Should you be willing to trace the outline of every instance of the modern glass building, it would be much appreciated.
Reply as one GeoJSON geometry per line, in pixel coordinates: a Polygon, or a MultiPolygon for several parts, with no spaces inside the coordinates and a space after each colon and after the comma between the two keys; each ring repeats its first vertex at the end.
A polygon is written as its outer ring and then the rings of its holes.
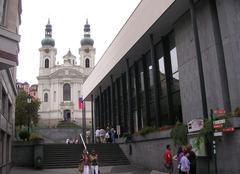
{"type": "MultiPolygon", "coordinates": [[[[120,126],[121,134],[128,132],[134,133],[146,127],[153,127],[158,128],[168,125],[173,125],[178,121],[186,123],[197,118],[209,118],[210,109],[223,108],[228,112],[234,111],[240,104],[240,67],[240,37],[239,33],[240,25],[240,1],[230,0],[168,0],[164,1],[154,0],[142,0],[104,54],[86,81],[83,86],[85,101],[92,101],[92,109],[93,120],[95,127],[120,126]]],[[[146,143],[142,142],[136,142],[133,148],[134,153],[128,158],[148,167],[160,170],[164,168],[161,160],[164,146],[159,150],[159,144],[173,143],[168,134],[161,138],[154,138],[146,143]],[[147,149],[153,159],[146,156],[143,149],[147,149]],[[154,157],[158,158],[158,162],[153,161],[154,157]]],[[[239,157],[236,151],[240,145],[237,141],[238,128],[232,135],[225,134],[217,144],[217,150],[222,154],[218,157],[219,167],[219,173],[239,173],[240,169],[235,163],[239,157]],[[229,159],[224,159],[229,153],[234,156],[229,159]],[[225,154],[227,148],[229,152],[225,154]],[[232,165],[223,165],[228,163],[232,165]]],[[[199,172],[206,173],[213,170],[211,159],[209,165],[203,162],[205,157],[199,157],[199,172]]],[[[232,123],[237,129],[240,123],[237,119],[232,123]]]]}

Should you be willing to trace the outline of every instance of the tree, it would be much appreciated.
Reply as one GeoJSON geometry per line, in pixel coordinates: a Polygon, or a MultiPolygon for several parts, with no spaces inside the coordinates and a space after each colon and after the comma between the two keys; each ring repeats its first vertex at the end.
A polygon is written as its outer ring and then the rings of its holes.
{"type": "Polygon", "coordinates": [[[37,99],[33,99],[31,96],[31,103],[27,103],[28,94],[24,91],[20,91],[16,99],[16,104],[15,121],[15,125],[20,127],[20,130],[22,126],[26,126],[28,125],[28,121],[33,122],[33,123],[35,126],[38,122],[38,116],[39,118],[38,112],[40,105],[40,101],[37,99]]]}

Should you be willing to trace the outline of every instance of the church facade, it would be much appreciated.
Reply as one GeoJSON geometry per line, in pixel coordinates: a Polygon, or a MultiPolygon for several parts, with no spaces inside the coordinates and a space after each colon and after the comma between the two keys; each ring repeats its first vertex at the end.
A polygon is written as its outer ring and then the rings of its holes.
{"type": "MultiPolygon", "coordinates": [[[[52,36],[52,27],[49,20],[45,30],[45,38],[41,41],[42,46],[39,50],[40,54],[40,63],[38,81],[38,96],[41,102],[39,113],[40,117],[39,122],[39,126],[51,127],[55,127],[58,123],[63,121],[74,122],[79,125],[83,124],[82,123],[82,114],[83,104],[81,99],[82,93],[82,85],[88,76],[91,72],[94,66],[95,53],[95,49],[93,46],[94,42],[90,35],[90,26],[87,20],[84,26],[84,37],[81,41],[81,46],[79,49],[79,54],[80,64],[78,64],[76,60],[77,58],[71,53],[70,48],[67,54],[63,56],[63,64],[56,64],[56,60],[57,50],[54,46],[55,46],[55,42],[52,36]]],[[[85,104],[86,112],[86,116],[87,124],[91,124],[91,115],[90,104],[86,102],[85,104]]]]}

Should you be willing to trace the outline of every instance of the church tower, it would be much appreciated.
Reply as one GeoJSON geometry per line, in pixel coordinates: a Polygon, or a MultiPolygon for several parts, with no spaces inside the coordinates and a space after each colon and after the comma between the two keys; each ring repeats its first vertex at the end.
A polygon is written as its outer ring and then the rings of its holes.
{"type": "Polygon", "coordinates": [[[46,25],[45,32],[45,38],[41,40],[42,47],[39,49],[40,53],[40,64],[39,75],[46,75],[50,73],[50,71],[49,69],[55,66],[56,60],[57,49],[55,47],[54,49],[55,43],[55,42],[53,38],[52,37],[52,25],[50,24],[50,20],[48,20],[48,24],[46,25]]]}
{"type": "MultiPolygon", "coordinates": [[[[80,59],[80,64],[76,61],[76,57],[71,53],[70,48],[66,55],[63,56],[63,64],[56,63],[56,59],[57,49],[53,46],[55,46],[55,42],[52,36],[52,27],[49,20],[45,30],[45,38],[43,38],[41,42],[42,46],[39,50],[40,54],[40,63],[38,81],[38,96],[41,103],[38,113],[39,115],[39,120],[38,124],[42,126],[54,127],[64,122],[71,122],[78,125],[82,125],[82,111],[80,98],[82,95],[82,85],[94,67],[95,49],[93,46],[94,42],[90,35],[90,26],[87,20],[84,26],[84,37],[81,41],[81,48],[79,49],[80,59]]],[[[91,123],[91,109],[87,109],[86,114],[87,124],[90,125],[91,123]]],[[[85,105],[86,108],[91,108],[90,103],[86,102],[85,105]]]]}
{"type": "Polygon", "coordinates": [[[94,41],[91,37],[90,34],[90,25],[88,23],[88,19],[86,19],[86,24],[84,26],[84,37],[81,41],[81,48],[79,48],[80,60],[80,66],[84,68],[85,72],[89,72],[87,74],[89,75],[91,71],[95,64],[95,48],[93,47],[94,41]]]}

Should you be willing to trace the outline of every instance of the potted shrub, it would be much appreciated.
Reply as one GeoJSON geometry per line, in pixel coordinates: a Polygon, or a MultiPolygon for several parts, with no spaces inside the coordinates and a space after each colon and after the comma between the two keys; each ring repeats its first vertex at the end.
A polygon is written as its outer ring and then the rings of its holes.
{"type": "Polygon", "coordinates": [[[32,143],[38,144],[43,142],[43,140],[42,136],[38,133],[33,132],[30,136],[30,138],[29,138],[32,143]]]}

